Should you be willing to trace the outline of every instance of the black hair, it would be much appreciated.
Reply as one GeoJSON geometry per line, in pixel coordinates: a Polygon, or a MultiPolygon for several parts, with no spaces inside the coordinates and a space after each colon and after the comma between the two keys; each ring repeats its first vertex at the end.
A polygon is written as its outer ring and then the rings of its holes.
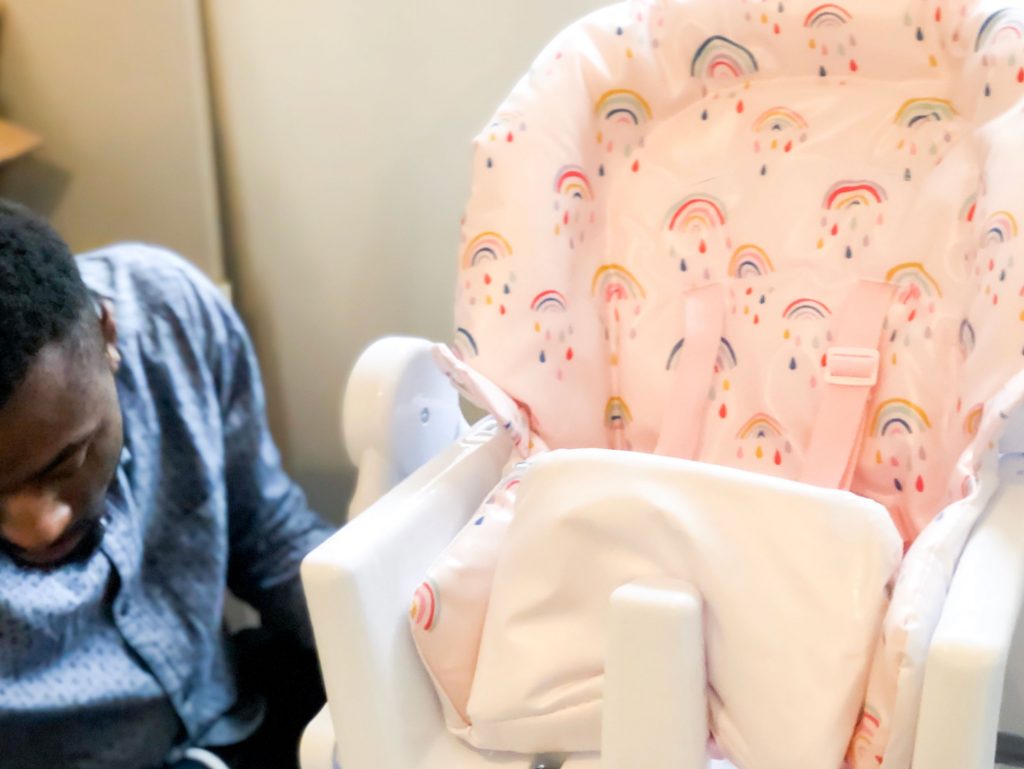
{"type": "Polygon", "coordinates": [[[94,305],[93,297],[84,283],[69,247],[49,224],[25,208],[12,202],[0,200],[0,409],[4,406],[26,375],[36,354],[51,343],[69,341],[84,327],[94,305]]]}

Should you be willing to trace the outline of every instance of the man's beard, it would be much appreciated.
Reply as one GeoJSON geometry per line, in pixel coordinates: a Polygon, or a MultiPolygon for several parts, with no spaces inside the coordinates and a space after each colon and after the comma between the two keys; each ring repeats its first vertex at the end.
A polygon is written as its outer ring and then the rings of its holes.
{"type": "Polygon", "coordinates": [[[89,517],[75,522],[69,531],[72,535],[82,537],[68,554],[56,561],[45,563],[36,563],[25,559],[24,555],[26,551],[0,538],[0,549],[21,566],[25,568],[44,570],[49,570],[75,563],[80,563],[90,558],[95,552],[102,541],[106,527],[101,517],[89,517]]]}

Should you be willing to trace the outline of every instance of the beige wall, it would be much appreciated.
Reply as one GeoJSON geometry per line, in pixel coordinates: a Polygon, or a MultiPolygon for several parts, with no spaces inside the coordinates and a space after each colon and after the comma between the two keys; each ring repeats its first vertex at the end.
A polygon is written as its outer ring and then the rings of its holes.
{"type": "Polygon", "coordinates": [[[323,511],[340,513],[350,477],[337,432],[339,389],[359,351],[376,336],[399,333],[448,338],[459,222],[468,189],[470,141],[543,46],[562,26],[600,4],[592,0],[455,0],[376,2],[349,0],[208,0],[206,5],[217,116],[221,133],[232,260],[237,299],[254,331],[267,374],[275,426],[293,471],[323,511]]]}
{"type": "Polygon", "coordinates": [[[85,250],[117,240],[138,239],[161,243],[184,253],[217,280],[223,276],[221,244],[199,0],[4,0],[0,44],[0,111],[43,135],[46,144],[39,152],[0,171],[0,195],[15,198],[48,215],[76,250],[85,250]]]}

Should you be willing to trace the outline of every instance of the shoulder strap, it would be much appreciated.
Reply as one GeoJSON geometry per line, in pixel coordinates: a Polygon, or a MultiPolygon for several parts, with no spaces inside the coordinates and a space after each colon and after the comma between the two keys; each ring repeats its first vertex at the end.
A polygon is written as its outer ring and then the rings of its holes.
{"type": "Polygon", "coordinates": [[[830,488],[849,489],[863,440],[867,405],[872,391],[878,380],[880,339],[885,319],[893,298],[895,287],[891,284],[864,280],[858,282],[840,312],[833,333],[833,345],[827,350],[823,393],[807,451],[801,481],[811,484],[830,488]]]}

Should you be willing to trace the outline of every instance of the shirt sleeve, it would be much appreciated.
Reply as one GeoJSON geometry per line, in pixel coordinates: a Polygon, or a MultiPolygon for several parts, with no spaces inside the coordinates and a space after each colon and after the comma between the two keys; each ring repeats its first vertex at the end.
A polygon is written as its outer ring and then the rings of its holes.
{"type": "Polygon", "coordinates": [[[264,625],[285,632],[312,648],[312,633],[299,575],[302,558],[331,534],[333,529],[309,508],[304,494],[285,471],[267,423],[263,385],[253,345],[238,315],[217,289],[200,276],[193,279],[208,332],[206,352],[221,406],[230,549],[228,584],[233,593],[259,610],[264,625]]]}

